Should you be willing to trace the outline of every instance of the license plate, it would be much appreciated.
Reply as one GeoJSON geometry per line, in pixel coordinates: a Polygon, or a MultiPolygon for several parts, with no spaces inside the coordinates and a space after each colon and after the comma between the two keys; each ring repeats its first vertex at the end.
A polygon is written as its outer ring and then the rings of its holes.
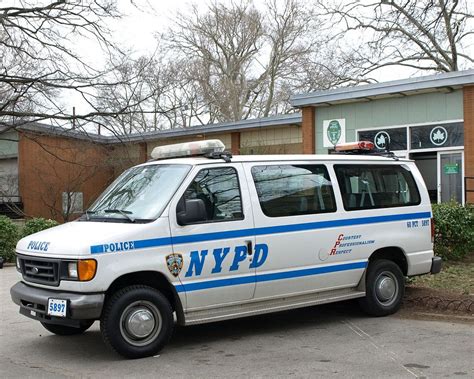
{"type": "Polygon", "coordinates": [[[62,317],[66,317],[67,313],[67,300],[55,299],[50,299],[52,298],[48,299],[48,305],[47,314],[51,316],[62,317]]]}

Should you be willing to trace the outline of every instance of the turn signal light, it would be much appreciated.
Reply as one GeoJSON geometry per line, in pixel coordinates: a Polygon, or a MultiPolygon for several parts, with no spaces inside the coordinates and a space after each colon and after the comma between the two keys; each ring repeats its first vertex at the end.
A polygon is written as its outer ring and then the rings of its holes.
{"type": "Polygon", "coordinates": [[[97,265],[97,261],[93,259],[88,259],[86,260],[79,260],[78,263],[77,267],[78,271],[78,277],[80,281],[88,281],[93,279],[96,273],[97,265]]]}

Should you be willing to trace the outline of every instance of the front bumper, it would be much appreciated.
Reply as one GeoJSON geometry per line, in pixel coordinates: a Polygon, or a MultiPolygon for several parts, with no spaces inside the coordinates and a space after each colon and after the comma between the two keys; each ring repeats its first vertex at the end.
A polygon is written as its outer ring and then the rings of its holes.
{"type": "Polygon", "coordinates": [[[93,294],[83,294],[57,291],[29,286],[22,282],[17,282],[10,290],[11,297],[14,303],[20,306],[20,313],[26,316],[46,323],[50,323],[68,325],[72,326],[80,323],[80,320],[92,320],[100,318],[105,298],[105,294],[101,293],[93,294]],[[68,304],[68,310],[67,317],[56,317],[47,315],[48,298],[66,299],[68,304]]]}
{"type": "Polygon", "coordinates": [[[441,271],[442,263],[442,258],[437,256],[436,256],[432,258],[432,263],[430,272],[432,273],[430,274],[436,274],[440,272],[441,271]]]}

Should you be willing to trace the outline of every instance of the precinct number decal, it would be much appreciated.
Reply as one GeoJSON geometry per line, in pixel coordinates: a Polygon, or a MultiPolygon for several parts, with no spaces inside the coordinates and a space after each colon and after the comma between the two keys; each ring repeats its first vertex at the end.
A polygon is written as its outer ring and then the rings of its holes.
{"type": "Polygon", "coordinates": [[[47,314],[51,316],[62,317],[66,317],[67,313],[67,300],[58,299],[54,299],[50,298],[49,300],[48,298],[48,303],[47,314]]]}

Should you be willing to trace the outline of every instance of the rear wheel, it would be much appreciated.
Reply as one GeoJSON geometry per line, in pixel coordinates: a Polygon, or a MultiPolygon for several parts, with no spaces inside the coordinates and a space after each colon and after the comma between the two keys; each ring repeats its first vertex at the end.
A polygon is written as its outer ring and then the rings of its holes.
{"type": "Polygon", "coordinates": [[[404,277],[402,272],[398,265],[392,261],[381,259],[370,263],[368,269],[366,279],[366,297],[360,300],[361,307],[368,314],[376,316],[383,316],[395,313],[400,308],[404,293],[404,277]]]}
{"type": "Polygon", "coordinates": [[[124,288],[113,295],[106,305],[101,321],[101,330],[104,341],[114,350],[126,358],[140,358],[156,354],[170,340],[174,325],[171,306],[168,300],[158,291],[150,287],[137,285],[124,288]]]}
{"type": "Polygon", "coordinates": [[[46,323],[42,322],[41,323],[45,329],[54,334],[64,336],[81,334],[91,327],[95,320],[82,321],[79,327],[74,327],[62,325],[46,323]]]}

